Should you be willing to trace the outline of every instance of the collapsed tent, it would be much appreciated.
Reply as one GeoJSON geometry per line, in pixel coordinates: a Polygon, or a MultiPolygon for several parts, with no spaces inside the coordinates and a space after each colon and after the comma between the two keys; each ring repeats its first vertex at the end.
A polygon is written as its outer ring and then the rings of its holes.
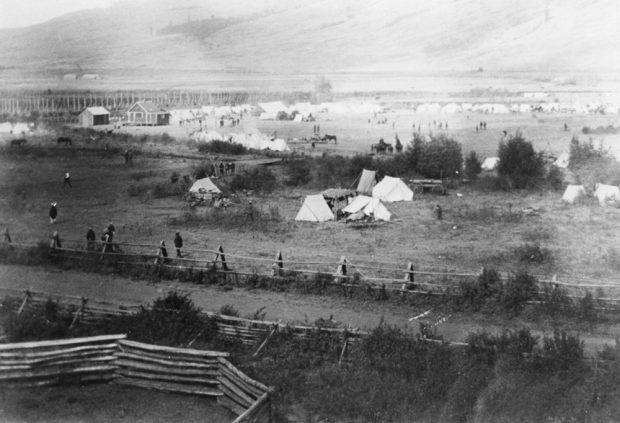
{"type": "Polygon", "coordinates": [[[481,166],[482,170],[488,171],[492,171],[496,169],[499,163],[499,158],[497,157],[486,157],[481,166]]]}
{"type": "Polygon", "coordinates": [[[382,181],[377,184],[372,190],[372,196],[386,202],[408,201],[412,201],[413,197],[413,191],[399,178],[385,176],[382,181]]]}
{"type": "Polygon", "coordinates": [[[376,184],[376,171],[369,170],[363,169],[362,174],[361,174],[357,188],[357,191],[361,193],[371,193],[373,188],[376,184]]]}
{"type": "Polygon", "coordinates": [[[562,200],[570,204],[574,204],[578,199],[586,195],[586,191],[584,185],[568,185],[562,197],[562,200]]]}
{"type": "Polygon", "coordinates": [[[213,183],[209,177],[207,177],[195,181],[189,190],[189,192],[197,196],[206,197],[210,197],[214,194],[221,193],[221,190],[213,183]]]}
{"type": "Polygon", "coordinates": [[[334,215],[327,204],[324,198],[321,194],[307,195],[295,219],[297,221],[302,221],[321,222],[334,219],[334,215]]]}
{"type": "Polygon", "coordinates": [[[620,188],[616,186],[609,185],[597,183],[595,186],[595,194],[601,206],[606,206],[608,202],[616,202],[620,201],[620,188]]]}
{"type": "Polygon", "coordinates": [[[376,220],[380,220],[389,221],[391,218],[391,214],[378,198],[373,198],[361,195],[353,199],[353,200],[348,206],[343,209],[343,212],[353,214],[359,213],[361,211],[364,215],[373,217],[376,220]]]}

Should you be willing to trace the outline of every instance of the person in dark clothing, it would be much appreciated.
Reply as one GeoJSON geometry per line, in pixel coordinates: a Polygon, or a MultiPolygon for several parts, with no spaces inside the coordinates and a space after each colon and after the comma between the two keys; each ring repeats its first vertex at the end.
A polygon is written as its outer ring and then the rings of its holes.
{"type": "Polygon", "coordinates": [[[57,209],[57,203],[53,202],[55,203],[51,203],[49,210],[50,223],[53,224],[54,224],[57,217],[58,212],[57,209]]]}
{"type": "Polygon", "coordinates": [[[437,219],[438,220],[442,220],[442,209],[440,205],[438,203],[435,207],[435,215],[437,219]]]}
{"type": "Polygon", "coordinates": [[[63,189],[67,184],[70,187],[72,187],[70,180],[70,173],[67,171],[64,176],[63,189]]]}
{"type": "Polygon", "coordinates": [[[114,232],[109,230],[109,228],[106,228],[101,238],[101,239],[104,243],[103,249],[103,253],[109,253],[113,252],[113,247],[112,243],[114,232]]]}
{"type": "Polygon", "coordinates": [[[224,176],[224,170],[225,172],[223,161],[221,164],[220,162],[219,168],[220,172],[220,176],[224,176]]]}
{"type": "Polygon", "coordinates": [[[182,257],[181,250],[183,243],[182,237],[181,237],[179,232],[176,232],[174,240],[174,245],[176,249],[177,257],[182,257]]]}
{"type": "Polygon", "coordinates": [[[94,230],[90,227],[89,227],[86,234],[87,246],[87,251],[93,251],[95,246],[95,242],[96,236],[94,230]]]}

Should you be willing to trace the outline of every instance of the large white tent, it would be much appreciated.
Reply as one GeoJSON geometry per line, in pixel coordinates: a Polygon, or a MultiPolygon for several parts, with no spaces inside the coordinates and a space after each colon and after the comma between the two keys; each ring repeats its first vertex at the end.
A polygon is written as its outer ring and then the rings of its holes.
{"type": "Polygon", "coordinates": [[[408,201],[412,201],[413,197],[413,191],[399,178],[385,176],[382,181],[377,184],[372,190],[372,196],[386,202],[408,201]]]}
{"type": "Polygon", "coordinates": [[[492,171],[496,169],[499,163],[499,157],[486,157],[481,166],[482,170],[488,171],[492,171]]]}
{"type": "Polygon", "coordinates": [[[189,190],[191,194],[192,193],[196,195],[206,197],[204,196],[209,196],[220,193],[221,191],[212,181],[209,177],[196,180],[189,190]]]}
{"type": "Polygon", "coordinates": [[[570,158],[569,153],[563,152],[565,153],[561,153],[557,160],[554,163],[555,166],[561,168],[568,168],[569,164],[569,160],[570,158]]]}
{"type": "Polygon", "coordinates": [[[302,221],[321,222],[334,219],[334,215],[321,194],[314,195],[307,195],[295,219],[297,221],[302,221]]]}

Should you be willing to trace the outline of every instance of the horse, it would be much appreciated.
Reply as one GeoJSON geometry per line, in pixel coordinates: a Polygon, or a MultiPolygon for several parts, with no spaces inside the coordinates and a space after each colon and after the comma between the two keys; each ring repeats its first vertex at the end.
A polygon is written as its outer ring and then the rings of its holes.
{"type": "Polygon", "coordinates": [[[21,146],[26,144],[27,142],[28,141],[24,138],[19,138],[21,139],[14,139],[10,141],[10,145],[13,146],[21,146]]]}
{"type": "Polygon", "coordinates": [[[57,142],[58,145],[63,144],[65,144],[65,146],[70,145],[72,145],[72,142],[70,138],[66,137],[58,137],[57,142]]]}
{"type": "Polygon", "coordinates": [[[322,137],[322,141],[323,140],[327,142],[332,141],[336,144],[337,144],[337,136],[333,135],[326,134],[322,137]]]}

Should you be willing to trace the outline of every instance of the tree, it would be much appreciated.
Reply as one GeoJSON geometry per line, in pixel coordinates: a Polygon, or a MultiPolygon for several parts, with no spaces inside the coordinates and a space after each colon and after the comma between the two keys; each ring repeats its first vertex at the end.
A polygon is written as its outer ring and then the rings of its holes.
{"type": "Polygon", "coordinates": [[[470,179],[476,179],[481,172],[482,168],[481,167],[481,163],[476,154],[475,151],[471,151],[469,156],[465,159],[465,176],[470,179]]]}
{"type": "Polygon", "coordinates": [[[500,142],[498,152],[498,156],[500,160],[497,168],[498,174],[505,177],[513,188],[526,188],[534,186],[544,175],[544,161],[541,155],[536,153],[531,143],[525,140],[521,133],[517,131],[517,134],[513,136],[506,142],[500,142]]]}
{"type": "Polygon", "coordinates": [[[461,150],[461,145],[456,141],[442,134],[436,137],[431,137],[431,140],[423,145],[418,158],[417,167],[417,171],[428,178],[458,177],[461,173],[463,161],[461,150]]]}

